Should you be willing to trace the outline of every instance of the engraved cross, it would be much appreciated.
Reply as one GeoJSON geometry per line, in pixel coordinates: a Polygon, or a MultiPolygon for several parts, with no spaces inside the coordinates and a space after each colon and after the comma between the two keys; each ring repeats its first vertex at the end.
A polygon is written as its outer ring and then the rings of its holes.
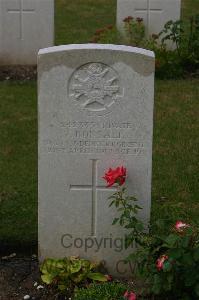
{"type": "Polygon", "coordinates": [[[92,184],[90,185],[70,185],[70,190],[73,191],[91,191],[92,195],[92,208],[91,227],[91,236],[95,236],[96,234],[96,225],[97,217],[96,219],[97,213],[97,201],[98,191],[117,191],[117,189],[116,187],[108,188],[107,190],[106,186],[98,186],[97,183],[97,168],[98,160],[96,159],[91,159],[92,163],[92,184]]]}
{"type": "Polygon", "coordinates": [[[19,9],[7,9],[7,12],[10,13],[15,13],[19,14],[20,23],[19,38],[19,39],[23,40],[23,14],[28,13],[33,13],[36,11],[33,9],[27,9],[23,8],[23,0],[20,0],[19,3],[19,9]]]}
{"type": "Polygon", "coordinates": [[[147,0],[147,8],[145,9],[135,8],[135,12],[142,13],[142,12],[146,13],[146,26],[147,24],[146,29],[147,36],[149,34],[148,30],[150,25],[151,17],[150,19],[151,15],[151,12],[163,13],[161,12],[164,10],[156,8],[151,8],[150,4],[150,0],[147,0]]]}

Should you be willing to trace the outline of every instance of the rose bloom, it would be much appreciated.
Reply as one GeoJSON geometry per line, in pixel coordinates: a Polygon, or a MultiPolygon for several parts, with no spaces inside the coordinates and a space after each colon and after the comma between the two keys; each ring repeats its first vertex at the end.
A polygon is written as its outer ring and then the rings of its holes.
{"type": "Polygon", "coordinates": [[[107,186],[107,187],[111,187],[113,184],[118,183],[120,186],[124,184],[126,177],[126,168],[125,168],[122,166],[121,166],[114,169],[108,168],[110,169],[106,172],[104,177],[101,177],[106,180],[108,185],[107,186]]]}
{"type": "Polygon", "coordinates": [[[159,257],[156,262],[156,266],[158,270],[159,271],[163,269],[164,262],[168,259],[168,256],[166,255],[162,255],[161,257],[160,255],[160,259],[159,257]]]}
{"type": "Polygon", "coordinates": [[[139,24],[140,23],[143,21],[143,18],[137,17],[136,20],[139,24]]]}
{"type": "Polygon", "coordinates": [[[183,230],[189,227],[190,227],[190,225],[185,223],[181,221],[177,221],[175,225],[175,229],[179,232],[183,232],[183,230]]]}
{"type": "Polygon", "coordinates": [[[126,291],[123,296],[123,297],[128,299],[129,300],[136,300],[136,294],[135,293],[126,291]]]}
{"type": "Polygon", "coordinates": [[[123,22],[127,23],[125,22],[129,23],[132,19],[133,21],[133,17],[131,16],[129,16],[125,18],[124,17],[123,22]]]}

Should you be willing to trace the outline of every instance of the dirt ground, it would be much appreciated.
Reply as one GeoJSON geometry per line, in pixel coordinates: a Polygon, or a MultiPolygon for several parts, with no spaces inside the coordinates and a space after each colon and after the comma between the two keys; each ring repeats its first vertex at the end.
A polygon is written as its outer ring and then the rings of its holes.
{"type": "Polygon", "coordinates": [[[11,256],[5,257],[0,258],[0,300],[21,300],[25,299],[36,300],[61,300],[70,299],[70,294],[67,296],[62,295],[58,295],[57,291],[49,288],[42,283],[40,277],[38,262],[37,258],[34,254],[32,257],[18,257],[14,254],[9,255],[11,256]]]}
{"type": "Polygon", "coordinates": [[[37,67],[35,66],[0,66],[0,81],[19,80],[35,80],[37,77],[37,67]]]}

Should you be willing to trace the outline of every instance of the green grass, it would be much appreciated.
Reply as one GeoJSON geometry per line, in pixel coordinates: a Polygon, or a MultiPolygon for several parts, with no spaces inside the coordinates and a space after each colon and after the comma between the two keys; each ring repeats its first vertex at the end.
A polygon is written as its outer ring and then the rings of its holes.
{"type": "MultiPolygon", "coordinates": [[[[58,45],[74,43],[88,43],[91,39],[95,33],[96,29],[101,28],[107,25],[116,23],[116,10],[117,0],[55,0],[55,44],[58,45]]],[[[182,18],[188,19],[192,15],[199,13],[199,0],[182,0],[182,18]]]]}
{"type": "Polygon", "coordinates": [[[36,109],[37,105],[36,90],[36,83],[21,83],[17,82],[9,83],[1,83],[0,84],[0,162],[0,240],[9,240],[12,242],[21,240],[26,241],[35,240],[37,235],[37,157],[37,128],[36,109]]]}
{"type": "Polygon", "coordinates": [[[116,14],[116,0],[57,0],[55,2],[56,6],[55,21],[55,28],[56,37],[55,41],[56,45],[75,43],[88,43],[94,34],[95,30],[99,28],[103,27],[109,24],[115,24],[116,14]]]}
{"type": "MultiPolygon", "coordinates": [[[[198,139],[199,125],[198,116],[199,80],[182,80],[178,81],[156,81],[154,130],[152,213],[152,221],[161,216],[168,216],[174,219],[180,216],[196,220],[199,206],[198,201],[198,149],[199,143],[198,139]]],[[[6,82],[0,82],[0,239],[13,243],[20,241],[23,243],[37,241],[37,108],[36,83],[6,82]]],[[[116,0],[76,0],[72,1],[66,0],[56,0],[56,44],[88,42],[96,29],[115,22],[116,0]]],[[[187,17],[199,8],[199,0],[188,0],[183,2],[183,16],[187,17]]]]}
{"type": "Polygon", "coordinates": [[[156,85],[154,130],[153,165],[152,216],[153,220],[157,219],[161,213],[161,217],[166,216],[174,220],[177,217],[182,217],[190,220],[191,218],[195,220],[198,218],[198,210],[199,206],[198,201],[198,170],[199,128],[199,122],[198,118],[199,104],[198,100],[199,96],[199,80],[181,80],[179,81],[158,81],[156,85]]]}
{"type": "Polygon", "coordinates": [[[181,0],[182,2],[182,18],[187,19],[191,16],[196,15],[194,14],[199,14],[199,1],[197,0],[181,0]]]}
{"type": "MultiPolygon", "coordinates": [[[[198,200],[198,150],[199,142],[198,137],[199,127],[198,114],[199,106],[198,102],[199,92],[199,80],[158,81],[156,85],[155,110],[154,121],[154,140],[153,165],[152,218],[153,220],[160,216],[164,217],[165,213],[174,213],[173,219],[182,215],[191,218],[197,219],[199,205],[198,200]],[[163,197],[167,199],[163,201],[160,201],[163,197]]],[[[0,195],[1,199],[0,206],[0,239],[15,241],[27,241],[37,240],[37,141],[36,110],[36,83],[25,83],[21,84],[14,82],[12,83],[0,83],[0,120],[1,127],[0,138],[1,142],[0,149],[0,195]]]]}

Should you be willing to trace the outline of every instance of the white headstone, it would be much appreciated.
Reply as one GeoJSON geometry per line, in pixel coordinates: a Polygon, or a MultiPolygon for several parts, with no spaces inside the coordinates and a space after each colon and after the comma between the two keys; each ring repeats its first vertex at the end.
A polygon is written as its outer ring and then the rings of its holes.
{"type": "Polygon", "coordinates": [[[127,253],[124,249],[124,231],[118,226],[111,225],[113,219],[116,215],[115,208],[109,208],[108,196],[115,191],[114,187],[107,189],[102,177],[107,169],[123,165],[127,168],[128,176],[127,183],[130,194],[137,196],[142,207],[140,217],[147,222],[150,216],[151,190],[152,140],[154,85],[154,55],[151,51],[125,46],[89,44],[85,45],[73,45],[54,47],[40,50],[38,59],[39,97],[39,251],[41,260],[47,257],[59,257],[75,255],[93,260],[105,260],[109,272],[118,276],[129,276],[130,266],[124,265],[123,261],[127,253]]]}
{"type": "Polygon", "coordinates": [[[54,44],[54,0],[1,0],[0,3],[0,65],[35,65],[37,62],[37,56],[39,49],[51,46],[54,44]]]}
{"type": "Polygon", "coordinates": [[[180,19],[181,11],[181,0],[117,0],[117,23],[118,29],[122,32],[124,32],[124,24],[123,20],[128,16],[131,16],[135,18],[142,18],[144,22],[147,36],[154,34],[158,34],[163,28],[166,22],[171,20],[175,21],[180,19]]]}

